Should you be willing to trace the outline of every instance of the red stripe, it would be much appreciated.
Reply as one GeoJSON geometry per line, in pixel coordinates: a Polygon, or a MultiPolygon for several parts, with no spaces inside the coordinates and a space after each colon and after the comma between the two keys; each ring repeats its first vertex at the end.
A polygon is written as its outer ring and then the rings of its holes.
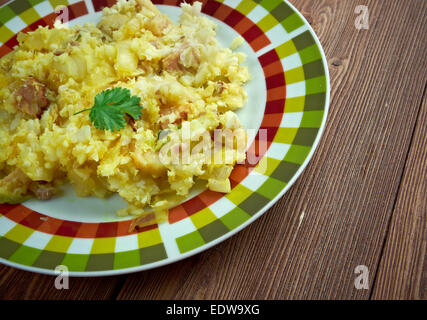
{"type": "Polygon", "coordinates": [[[197,196],[193,198],[182,204],[182,205],[189,216],[207,207],[206,206],[197,196]]]}
{"type": "Polygon", "coordinates": [[[101,11],[103,8],[108,7],[108,3],[107,0],[92,0],[92,1],[94,8],[95,12],[101,11]]]}
{"type": "Polygon", "coordinates": [[[263,67],[268,65],[280,59],[275,50],[276,49],[273,49],[259,57],[259,61],[263,67]]]}
{"type": "Polygon", "coordinates": [[[16,206],[4,214],[7,218],[15,222],[20,224],[32,211],[32,210],[25,207],[21,205],[18,205],[16,206]]]}
{"type": "Polygon", "coordinates": [[[222,5],[221,3],[214,1],[212,1],[208,0],[205,5],[205,6],[202,7],[202,12],[209,15],[214,16],[215,11],[222,5]]]}
{"type": "Polygon", "coordinates": [[[266,80],[267,89],[270,89],[285,85],[285,78],[283,73],[281,73],[276,75],[275,75],[268,78],[266,80]]]}
{"type": "Polygon", "coordinates": [[[159,0],[158,3],[159,4],[175,6],[180,6],[181,1],[179,0],[159,0]]]}
{"type": "Polygon", "coordinates": [[[169,210],[168,219],[169,223],[172,224],[179,221],[184,219],[188,217],[188,215],[186,211],[182,205],[179,205],[169,210]]]}
{"type": "Polygon", "coordinates": [[[112,7],[113,5],[117,3],[117,0],[107,0],[108,6],[108,7],[112,7]]]}
{"type": "Polygon", "coordinates": [[[82,224],[81,222],[71,221],[63,221],[63,222],[56,232],[55,234],[58,235],[70,237],[75,237],[80,228],[82,224]]]}
{"type": "Polygon", "coordinates": [[[140,233],[155,229],[159,228],[158,227],[158,224],[154,224],[152,225],[147,226],[140,228],[142,227],[137,227],[137,233],[140,233]]]}
{"type": "Polygon", "coordinates": [[[225,23],[231,27],[233,27],[242,20],[243,20],[245,16],[236,10],[233,10],[229,15],[224,21],[225,23]]]}
{"type": "Polygon", "coordinates": [[[40,226],[40,225],[44,223],[44,220],[42,220],[44,216],[37,212],[33,211],[31,212],[19,223],[33,229],[37,230],[40,226]]]}
{"type": "Polygon", "coordinates": [[[245,178],[249,175],[250,171],[247,166],[243,165],[236,165],[233,170],[229,178],[230,178],[230,181],[233,181],[239,183],[245,178]]]}
{"type": "Polygon", "coordinates": [[[71,20],[84,15],[88,14],[88,11],[86,5],[84,1],[80,1],[82,2],[75,3],[67,7],[69,12],[69,20],[71,20]]]}
{"type": "Polygon", "coordinates": [[[17,36],[18,35],[15,35],[4,44],[10,48],[14,48],[13,47],[18,45],[17,36]]]}
{"type": "Polygon", "coordinates": [[[0,48],[0,58],[4,56],[13,50],[12,49],[12,48],[7,47],[9,46],[3,45],[0,48]]]}
{"type": "Polygon", "coordinates": [[[284,111],[285,103],[285,99],[280,99],[282,100],[268,101],[266,104],[265,113],[267,114],[278,113],[282,114],[284,111]]]}
{"type": "MultiPolygon", "coordinates": [[[[274,138],[278,130],[278,127],[270,127],[266,128],[259,128],[261,129],[266,129],[267,137],[267,141],[273,141],[274,138]]],[[[258,131],[256,140],[260,139],[259,138],[259,131],[258,131]]]]}
{"type": "Polygon", "coordinates": [[[242,36],[243,37],[249,42],[251,42],[260,36],[261,36],[264,34],[262,30],[256,25],[254,24],[250,29],[245,32],[242,36]]]}
{"type": "Polygon", "coordinates": [[[117,236],[118,224],[117,222],[111,222],[107,223],[100,223],[96,234],[96,237],[115,237],[117,236]]]}
{"type": "Polygon", "coordinates": [[[9,212],[16,207],[17,207],[17,205],[5,204],[0,204],[0,214],[6,215],[9,212]]]}
{"type": "Polygon", "coordinates": [[[52,27],[57,17],[57,16],[55,12],[52,12],[52,13],[44,17],[43,16],[44,24],[47,26],[52,27]]]}

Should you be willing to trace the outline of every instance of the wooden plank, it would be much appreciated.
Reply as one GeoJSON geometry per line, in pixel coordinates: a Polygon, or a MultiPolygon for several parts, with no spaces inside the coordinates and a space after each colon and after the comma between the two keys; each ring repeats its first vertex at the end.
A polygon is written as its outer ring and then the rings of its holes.
{"type": "Polygon", "coordinates": [[[332,299],[368,299],[372,288],[371,283],[376,271],[413,133],[425,82],[426,50],[426,17],[427,1],[413,0],[410,4],[399,1],[366,1],[370,14],[370,29],[358,31],[354,26],[355,9],[361,2],[357,0],[337,1],[292,0],[293,5],[310,17],[324,47],[330,64],[332,84],[332,98],[331,109],[324,137],[311,163],[294,187],[267,213],[256,222],[229,240],[208,251],[181,262],[154,270],[129,276],[119,295],[118,299],[189,299],[193,298],[286,299],[332,299]],[[367,265],[370,273],[370,290],[356,290],[354,284],[354,268],[359,265],[367,265]]]}
{"type": "Polygon", "coordinates": [[[374,287],[372,299],[427,299],[427,176],[427,98],[424,94],[423,103],[407,162],[394,211],[389,232],[374,287]]]}
{"type": "Polygon", "coordinates": [[[119,276],[107,278],[69,278],[69,289],[63,289],[59,290],[55,288],[55,276],[44,275],[23,271],[0,265],[0,300],[13,300],[17,299],[40,300],[55,299],[66,300],[71,299],[75,300],[96,299],[112,299],[116,294],[116,286],[121,287],[123,276],[119,276]]]}

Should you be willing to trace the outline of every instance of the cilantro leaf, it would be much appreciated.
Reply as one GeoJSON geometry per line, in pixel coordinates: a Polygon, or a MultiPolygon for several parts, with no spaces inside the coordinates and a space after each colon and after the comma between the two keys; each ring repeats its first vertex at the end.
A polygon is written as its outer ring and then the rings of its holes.
{"type": "Polygon", "coordinates": [[[108,130],[112,131],[119,130],[124,128],[126,122],[123,116],[123,112],[120,110],[110,106],[108,107],[93,107],[89,115],[89,118],[96,128],[103,130],[108,130]]]}
{"type": "Polygon", "coordinates": [[[126,123],[125,116],[126,114],[138,121],[142,114],[142,107],[140,104],[140,98],[136,96],[131,96],[130,90],[125,88],[118,87],[113,89],[108,89],[96,95],[94,101],[94,107],[76,112],[75,115],[86,111],[90,111],[89,118],[96,128],[103,130],[118,131],[124,128],[126,123]]]}

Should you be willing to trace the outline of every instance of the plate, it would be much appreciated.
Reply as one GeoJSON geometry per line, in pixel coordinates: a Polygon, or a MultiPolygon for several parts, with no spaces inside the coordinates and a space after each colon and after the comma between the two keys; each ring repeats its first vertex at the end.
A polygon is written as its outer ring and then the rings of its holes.
{"type": "MultiPolygon", "coordinates": [[[[146,270],[174,262],[201,252],[223,241],[252,223],[272,206],[292,185],[309,162],[322,134],[328,112],[330,84],[326,59],[318,38],[303,16],[286,0],[204,0],[202,13],[218,23],[217,36],[222,46],[229,46],[234,37],[241,35],[246,41],[238,50],[247,54],[247,65],[253,79],[246,85],[248,101],[238,114],[243,124],[250,132],[248,155],[252,160],[236,166],[231,175],[232,192],[226,195],[209,191],[200,186],[194,190],[188,199],[170,211],[167,222],[146,227],[129,233],[131,218],[119,218],[115,216],[116,209],[123,207],[125,203],[117,196],[104,200],[92,198],[77,198],[69,187],[64,189],[64,196],[45,202],[32,200],[19,205],[0,205],[0,262],[20,269],[47,274],[55,274],[66,267],[72,276],[105,276],[146,270]]],[[[102,8],[114,4],[115,0],[16,0],[0,7],[0,56],[7,54],[17,43],[16,36],[18,32],[35,30],[39,25],[50,26],[67,8],[70,25],[99,21],[102,8]]],[[[154,0],[154,4],[176,22],[181,10],[177,0],[154,0]]]]}

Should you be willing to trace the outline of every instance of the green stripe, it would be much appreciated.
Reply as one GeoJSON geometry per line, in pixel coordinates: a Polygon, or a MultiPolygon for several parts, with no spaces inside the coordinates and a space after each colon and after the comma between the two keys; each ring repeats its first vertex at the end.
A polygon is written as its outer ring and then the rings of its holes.
{"type": "Polygon", "coordinates": [[[281,24],[288,33],[289,33],[303,26],[304,25],[304,21],[301,18],[297,13],[294,13],[279,23],[281,23],[281,24]]]}
{"type": "Polygon", "coordinates": [[[141,265],[150,263],[162,260],[167,258],[167,254],[164,247],[163,243],[152,246],[139,249],[140,259],[140,263],[141,265]]]}
{"type": "Polygon", "coordinates": [[[292,144],[296,135],[298,131],[298,128],[286,128],[282,127],[280,128],[279,128],[273,141],[274,142],[282,143],[287,144],[292,144]]]}
{"type": "Polygon", "coordinates": [[[299,128],[298,132],[293,142],[295,144],[307,146],[312,146],[317,136],[318,132],[318,128],[299,128]]]}
{"type": "Polygon", "coordinates": [[[205,244],[206,243],[198,230],[197,230],[183,236],[176,238],[176,242],[181,253],[184,253],[199,247],[205,244]]]}
{"type": "Polygon", "coordinates": [[[115,254],[114,265],[114,269],[120,269],[134,267],[140,265],[140,254],[139,250],[131,250],[133,251],[118,252],[115,254]]]}
{"type": "Polygon", "coordinates": [[[326,79],[325,75],[322,75],[322,76],[315,78],[306,80],[306,93],[307,95],[326,92],[326,79]]]}
{"type": "Polygon", "coordinates": [[[236,10],[245,15],[245,16],[251,12],[257,5],[258,4],[251,0],[244,0],[240,2],[240,3],[236,8],[236,10]]]}
{"type": "Polygon", "coordinates": [[[313,94],[305,96],[305,101],[304,110],[307,111],[319,110],[323,110],[325,106],[326,97],[326,93],[324,92],[320,92],[322,93],[313,94]]]}
{"type": "Polygon", "coordinates": [[[28,0],[28,1],[33,7],[38,4],[45,1],[46,0],[28,0]]]}
{"type": "Polygon", "coordinates": [[[285,104],[285,113],[302,112],[304,111],[305,105],[306,96],[302,96],[301,97],[297,97],[291,98],[286,99],[285,104]]]}
{"type": "Polygon", "coordinates": [[[66,254],[61,264],[67,266],[68,270],[73,272],[82,272],[86,271],[86,267],[89,259],[89,255],[85,254],[66,254]]]}
{"type": "Polygon", "coordinates": [[[305,146],[297,145],[293,144],[290,148],[286,155],[284,159],[284,161],[294,163],[301,165],[302,164],[309,153],[311,149],[311,146],[305,146]]]}
{"type": "Polygon", "coordinates": [[[7,5],[18,15],[32,7],[32,5],[26,0],[16,0],[7,5]]]}
{"type": "Polygon", "coordinates": [[[261,6],[265,8],[266,10],[270,12],[273,8],[277,7],[280,3],[283,3],[283,0],[263,0],[259,2],[261,6]]]}
{"type": "Polygon", "coordinates": [[[293,54],[297,53],[298,51],[293,41],[291,40],[288,41],[276,47],[276,49],[275,49],[280,59],[282,59],[293,54]]]}
{"type": "Polygon", "coordinates": [[[269,177],[264,183],[256,192],[271,200],[280,193],[280,191],[288,184],[285,182],[281,181],[274,178],[269,177]]]}
{"type": "Polygon", "coordinates": [[[9,6],[5,6],[1,8],[0,9],[0,26],[1,26],[11,19],[16,16],[16,14],[9,6]]]}
{"type": "Polygon", "coordinates": [[[36,267],[48,269],[54,269],[58,266],[61,265],[63,260],[65,256],[65,253],[61,253],[48,251],[42,251],[38,258],[37,259],[32,266],[36,267]]]}
{"type": "Polygon", "coordinates": [[[318,111],[307,111],[303,113],[303,117],[300,126],[302,128],[320,128],[322,121],[324,113],[323,109],[318,111]]]}
{"type": "Polygon", "coordinates": [[[294,12],[285,2],[281,1],[270,13],[278,20],[276,21],[282,21],[294,13],[294,12]]]}
{"type": "Polygon", "coordinates": [[[23,245],[9,258],[10,261],[25,265],[31,266],[36,260],[42,251],[42,250],[30,247],[23,245]]]}
{"type": "Polygon", "coordinates": [[[53,9],[57,8],[58,6],[63,5],[68,6],[68,4],[69,4],[67,0],[49,0],[49,1],[51,4],[53,9]]]}
{"type": "Polygon", "coordinates": [[[325,72],[324,71],[323,63],[321,60],[317,60],[303,65],[304,72],[306,80],[307,79],[309,79],[317,77],[324,75],[325,72]]]}
{"type": "Polygon", "coordinates": [[[0,26],[0,41],[3,43],[5,43],[15,35],[11,30],[4,25],[0,26]]]}
{"type": "Polygon", "coordinates": [[[21,244],[3,237],[0,237],[0,257],[5,259],[9,259],[11,255],[17,251],[21,246],[21,244]]]}
{"type": "Polygon", "coordinates": [[[28,25],[30,25],[37,21],[41,18],[40,16],[34,8],[31,8],[27,10],[20,14],[20,18],[28,25]]]}
{"type": "Polygon", "coordinates": [[[89,255],[88,263],[87,263],[85,271],[96,271],[109,270],[113,269],[114,263],[114,253],[108,253],[106,254],[93,254],[89,255]]]}
{"type": "Polygon", "coordinates": [[[263,32],[267,32],[268,31],[278,24],[278,22],[271,14],[267,14],[265,17],[260,20],[257,24],[263,32]]]}
{"type": "Polygon", "coordinates": [[[240,204],[239,203],[239,207],[249,214],[254,215],[256,213],[266,205],[269,201],[269,199],[255,192],[253,194],[240,204]]]}
{"type": "Polygon", "coordinates": [[[315,44],[312,45],[300,51],[299,52],[300,57],[302,62],[302,64],[307,64],[314,61],[319,60],[321,60],[321,54],[319,49],[317,45],[315,44]]]}
{"type": "Polygon", "coordinates": [[[298,164],[282,161],[276,169],[271,175],[271,177],[286,183],[290,181],[300,167],[298,164]]]}
{"type": "Polygon", "coordinates": [[[225,226],[230,230],[234,229],[249,219],[251,216],[240,208],[238,207],[237,207],[232,210],[220,218],[220,219],[225,226]]]}
{"type": "Polygon", "coordinates": [[[286,83],[287,85],[303,81],[305,80],[305,73],[303,67],[304,66],[301,66],[287,71],[285,71],[285,75],[286,83]]]}
{"type": "Polygon", "coordinates": [[[220,221],[222,220],[217,219],[211,223],[199,229],[198,230],[205,242],[207,243],[218,238],[219,237],[229,232],[230,230],[220,221]]]}
{"type": "Polygon", "coordinates": [[[300,51],[314,44],[315,44],[314,38],[313,37],[309,31],[307,31],[293,38],[292,40],[298,52],[299,51],[300,51]]]}

